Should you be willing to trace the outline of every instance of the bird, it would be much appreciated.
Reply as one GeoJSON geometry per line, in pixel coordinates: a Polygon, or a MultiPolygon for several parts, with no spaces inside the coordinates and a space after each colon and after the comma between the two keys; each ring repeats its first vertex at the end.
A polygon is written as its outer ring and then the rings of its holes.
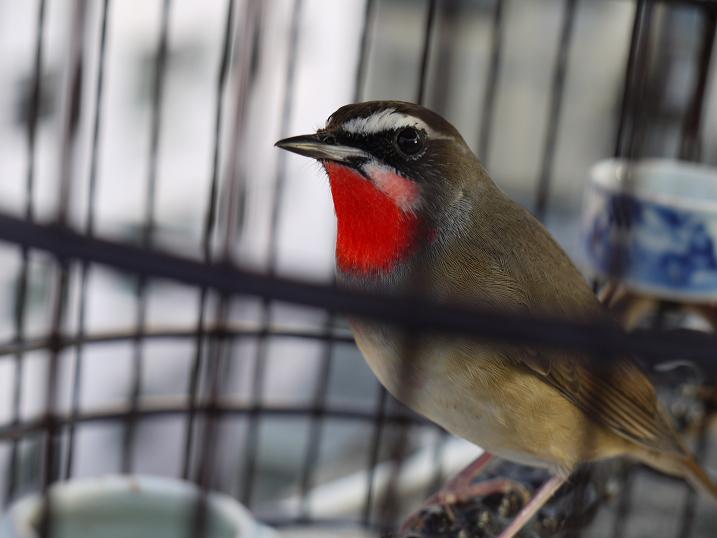
{"type": "MultiPolygon", "coordinates": [[[[278,148],[318,160],[328,177],[337,223],[335,254],[337,284],[378,294],[418,293],[440,302],[474,304],[536,316],[547,315],[577,320],[605,319],[605,310],[579,270],[541,222],[499,188],[455,127],[438,113],[415,103],[397,101],[368,101],[342,106],[314,133],[286,138],[275,143],[278,148]]],[[[406,358],[406,336],[398,328],[367,319],[348,319],[357,346],[381,384],[397,399],[454,435],[461,437],[506,460],[550,470],[551,477],[500,536],[513,537],[581,464],[623,456],[685,481],[717,498],[717,487],[680,439],[658,399],[652,382],[634,359],[626,355],[599,364],[585,353],[508,343],[499,344],[438,335],[418,335],[406,358]]]]}

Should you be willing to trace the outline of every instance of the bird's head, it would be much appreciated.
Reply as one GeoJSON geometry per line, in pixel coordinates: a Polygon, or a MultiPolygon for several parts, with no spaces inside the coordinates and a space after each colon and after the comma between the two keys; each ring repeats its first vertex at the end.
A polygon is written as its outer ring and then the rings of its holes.
{"type": "Polygon", "coordinates": [[[445,226],[454,228],[463,215],[452,214],[459,210],[464,192],[470,182],[475,182],[475,171],[479,164],[456,129],[438,114],[416,104],[394,101],[373,101],[343,106],[330,116],[325,127],[313,134],[291,137],[275,143],[277,147],[319,160],[328,174],[337,217],[338,230],[336,252],[338,268],[344,272],[368,275],[390,271],[423,246],[439,239],[445,226]]]}

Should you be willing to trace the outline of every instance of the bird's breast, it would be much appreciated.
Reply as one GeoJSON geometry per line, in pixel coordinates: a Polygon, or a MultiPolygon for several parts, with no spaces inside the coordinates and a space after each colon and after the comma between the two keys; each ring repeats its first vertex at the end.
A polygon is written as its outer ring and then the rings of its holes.
{"type": "MultiPolygon", "coordinates": [[[[581,412],[557,391],[533,374],[518,368],[501,352],[492,347],[448,339],[423,337],[418,341],[407,341],[400,332],[361,322],[353,322],[352,327],[357,344],[373,372],[392,395],[414,410],[453,434],[468,440],[504,458],[528,465],[549,467],[555,470],[570,469],[580,462],[606,456],[594,451],[609,445],[609,434],[589,421],[581,412]]],[[[618,443],[614,448],[616,452],[621,449],[618,443]]]]}
{"type": "Polygon", "coordinates": [[[501,406],[495,395],[496,372],[486,371],[475,371],[467,378],[461,368],[460,361],[456,361],[455,350],[443,339],[423,338],[419,341],[411,340],[400,332],[361,322],[351,322],[356,342],[371,369],[382,384],[392,395],[417,412],[437,423],[450,432],[490,449],[495,443],[491,442],[499,430],[510,425],[510,412],[501,406]]]}

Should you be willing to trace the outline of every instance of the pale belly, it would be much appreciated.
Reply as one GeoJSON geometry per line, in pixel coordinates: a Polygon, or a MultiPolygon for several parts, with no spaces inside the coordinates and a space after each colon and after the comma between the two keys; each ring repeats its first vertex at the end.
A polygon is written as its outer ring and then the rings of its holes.
{"type": "Polygon", "coordinates": [[[467,349],[454,341],[431,341],[407,347],[411,355],[403,362],[392,338],[363,326],[353,325],[357,343],[372,370],[389,392],[408,406],[453,434],[468,440],[501,457],[520,463],[563,471],[568,470],[580,461],[615,455],[621,450],[617,443],[614,454],[595,453],[594,446],[606,447],[613,436],[584,418],[581,412],[556,391],[532,374],[507,365],[505,359],[487,349],[470,345],[467,349]]]}

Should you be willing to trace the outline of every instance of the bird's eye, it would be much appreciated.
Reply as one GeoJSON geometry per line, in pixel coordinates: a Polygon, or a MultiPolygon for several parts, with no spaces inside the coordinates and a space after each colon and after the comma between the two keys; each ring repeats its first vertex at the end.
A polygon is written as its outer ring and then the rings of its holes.
{"type": "Polygon", "coordinates": [[[419,131],[412,127],[406,127],[399,131],[396,136],[396,144],[399,150],[406,155],[412,156],[417,154],[423,147],[423,140],[419,131]]]}
{"type": "Polygon", "coordinates": [[[336,139],[333,135],[325,133],[321,133],[318,137],[320,142],[330,145],[335,145],[336,143],[336,139]]]}

